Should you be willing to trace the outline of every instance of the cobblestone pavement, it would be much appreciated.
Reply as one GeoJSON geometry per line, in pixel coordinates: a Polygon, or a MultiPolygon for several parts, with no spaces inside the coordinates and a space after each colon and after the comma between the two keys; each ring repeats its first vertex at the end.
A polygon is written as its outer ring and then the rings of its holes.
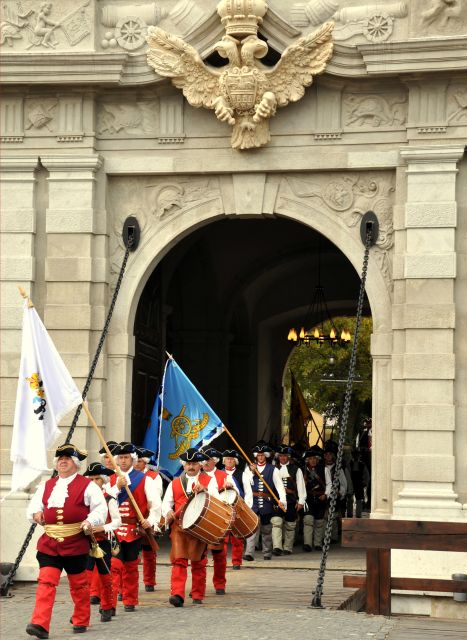
{"type": "MultiPolygon", "coordinates": [[[[288,568],[280,568],[279,560],[272,566],[261,560],[245,565],[241,571],[228,570],[227,595],[216,597],[212,584],[212,568],[208,568],[208,582],[206,598],[202,606],[192,605],[189,597],[183,608],[175,609],[168,604],[170,567],[163,556],[158,566],[158,584],[154,593],[146,593],[140,589],[140,605],[135,613],[126,613],[120,605],[116,617],[109,623],[102,624],[99,620],[98,607],[93,605],[91,626],[84,637],[90,640],[124,640],[137,634],[138,640],[152,640],[156,637],[173,640],[214,632],[224,640],[253,638],[260,640],[275,637],[281,628],[291,638],[303,637],[309,640],[384,640],[394,623],[386,618],[330,609],[314,610],[309,608],[317,573],[314,569],[291,568],[292,561],[287,559],[288,568]]],[[[2,640],[30,637],[24,632],[34,605],[35,585],[30,583],[15,585],[12,598],[2,600],[0,622],[2,640]]],[[[68,620],[72,610],[66,578],[62,578],[58,591],[49,638],[65,640],[78,637],[72,633],[68,620]]],[[[327,578],[323,604],[336,607],[342,599],[342,572],[331,570],[327,578]]]]}
{"type": "MultiPolygon", "coordinates": [[[[345,551],[336,549],[326,577],[323,600],[324,609],[316,610],[309,607],[317,576],[318,554],[297,554],[267,562],[259,558],[253,563],[245,563],[240,572],[228,568],[226,596],[217,596],[212,585],[212,567],[208,567],[207,593],[203,606],[193,605],[188,597],[183,608],[175,609],[168,604],[170,576],[170,568],[166,549],[162,549],[159,555],[157,574],[158,584],[154,593],[147,593],[140,588],[140,604],[134,613],[125,613],[120,602],[116,617],[109,623],[100,623],[97,605],[92,607],[91,626],[83,637],[89,640],[126,640],[130,637],[140,640],[153,640],[158,637],[167,640],[178,640],[214,634],[222,640],[242,640],[246,639],[265,640],[285,634],[289,640],[300,638],[311,640],[394,640],[427,637],[416,635],[404,628],[401,619],[336,610],[340,603],[354,591],[342,589],[342,571],[339,564],[347,571],[361,569],[362,558],[358,555],[348,556],[345,551]]],[[[35,583],[14,584],[11,598],[0,600],[0,631],[2,640],[28,638],[25,630],[34,606],[35,583]]],[[[62,577],[58,591],[50,633],[51,640],[69,640],[79,637],[72,632],[69,622],[72,609],[66,578],[62,577]]],[[[429,635],[430,638],[444,638],[446,632],[442,630],[441,635],[429,635]]]]}

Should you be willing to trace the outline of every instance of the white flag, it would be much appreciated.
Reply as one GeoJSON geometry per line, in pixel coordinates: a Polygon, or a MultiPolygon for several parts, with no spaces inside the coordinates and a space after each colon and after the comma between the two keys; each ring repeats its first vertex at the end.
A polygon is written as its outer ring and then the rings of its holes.
{"type": "Polygon", "coordinates": [[[13,466],[11,493],[25,488],[47,469],[47,452],[60,434],[57,424],[64,416],[82,402],[82,396],[62,360],[35,309],[25,301],[23,320],[21,359],[11,448],[11,459],[13,466]]]}

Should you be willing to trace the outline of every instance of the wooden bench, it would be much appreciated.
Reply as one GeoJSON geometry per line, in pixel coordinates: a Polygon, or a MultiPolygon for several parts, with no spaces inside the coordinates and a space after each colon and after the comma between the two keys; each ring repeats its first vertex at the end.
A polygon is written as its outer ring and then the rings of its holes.
{"type": "MultiPolygon", "coordinates": [[[[366,612],[372,614],[391,615],[391,589],[417,591],[447,592],[467,593],[467,581],[417,578],[391,578],[391,549],[404,549],[467,552],[467,522],[442,522],[368,519],[342,519],[342,547],[366,548],[366,575],[343,575],[343,587],[366,589],[366,612]]],[[[460,562],[459,573],[467,573],[467,564],[460,562]]]]}

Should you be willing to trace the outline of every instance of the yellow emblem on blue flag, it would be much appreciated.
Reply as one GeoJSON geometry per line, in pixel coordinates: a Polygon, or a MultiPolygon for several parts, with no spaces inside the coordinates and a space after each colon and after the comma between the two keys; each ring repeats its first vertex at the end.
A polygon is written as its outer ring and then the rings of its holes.
{"type": "Polygon", "coordinates": [[[157,395],[150,422],[144,441],[143,446],[156,451],[157,466],[162,474],[169,478],[178,476],[182,471],[182,467],[179,457],[190,448],[197,448],[208,443],[222,433],[224,424],[172,357],[166,363],[161,390],[157,395]]]}

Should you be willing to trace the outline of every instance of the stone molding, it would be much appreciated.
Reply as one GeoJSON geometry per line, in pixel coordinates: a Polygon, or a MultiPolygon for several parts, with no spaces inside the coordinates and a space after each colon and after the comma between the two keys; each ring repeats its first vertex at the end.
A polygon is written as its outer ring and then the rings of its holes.
{"type": "MultiPolygon", "coordinates": [[[[430,146],[409,146],[401,148],[400,153],[401,157],[409,166],[408,170],[412,173],[418,171],[424,173],[430,172],[430,168],[426,167],[419,168],[412,166],[418,164],[458,162],[464,156],[465,146],[457,145],[434,145],[430,146]]],[[[449,171],[450,167],[442,168],[438,167],[433,170],[437,171],[441,170],[449,171]]]]}
{"type": "MultiPolygon", "coordinates": [[[[94,155],[79,155],[71,153],[66,155],[46,154],[41,154],[41,164],[50,171],[59,172],[81,171],[80,170],[95,172],[103,165],[104,160],[103,156],[98,154],[94,155]]],[[[71,177],[67,177],[67,179],[74,179],[71,177]]]]}

